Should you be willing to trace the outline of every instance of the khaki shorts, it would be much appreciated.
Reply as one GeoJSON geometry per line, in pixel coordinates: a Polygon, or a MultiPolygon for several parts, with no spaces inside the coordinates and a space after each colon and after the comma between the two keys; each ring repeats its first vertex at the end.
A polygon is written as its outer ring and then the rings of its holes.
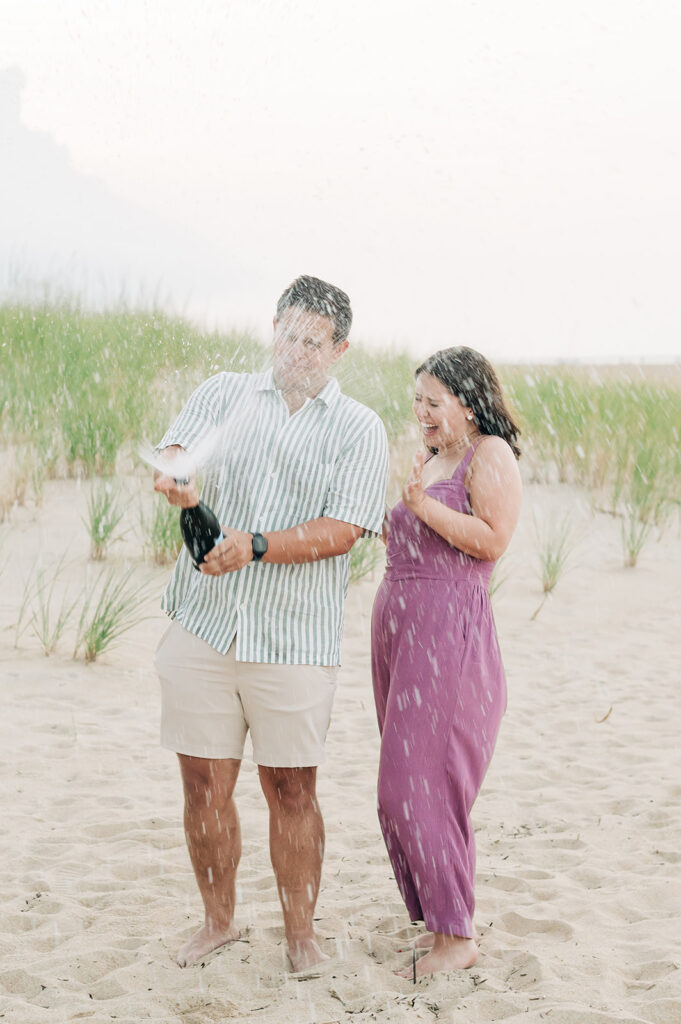
{"type": "Polygon", "coordinates": [[[337,669],[333,667],[236,662],[234,642],[225,656],[174,621],[161,639],[154,660],[162,691],[161,745],[178,753],[210,759],[242,759],[246,735],[250,729],[254,762],[269,767],[304,767],[321,765],[325,760],[324,747],[335,691],[337,669]]]}

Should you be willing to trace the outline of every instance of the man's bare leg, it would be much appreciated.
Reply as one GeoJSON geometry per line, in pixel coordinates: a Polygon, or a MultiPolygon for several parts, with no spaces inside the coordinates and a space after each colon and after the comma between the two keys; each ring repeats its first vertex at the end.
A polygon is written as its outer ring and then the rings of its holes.
{"type": "Polygon", "coordinates": [[[308,969],[329,958],[319,948],[314,932],[313,915],[319,889],[324,848],[324,825],[316,797],[316,768],[275,768],[259,766],[260,781],[270,810],[270,853],[282,906],[289,957],[294,972],[308,969]]]}
{"type": "Polygon", "coordinates": [[[194,964],[213,950],[239,937],[239,932],[233,922],[235,903],[235,877],[241,853],[240,825],[233,794],[241,763],[234,759],[208,759],[179,754],[185,801],[184,825],[188,850],[205,909],[204,925],[182,946],[177,955],[177,962],[182,967],[194,964]]]}

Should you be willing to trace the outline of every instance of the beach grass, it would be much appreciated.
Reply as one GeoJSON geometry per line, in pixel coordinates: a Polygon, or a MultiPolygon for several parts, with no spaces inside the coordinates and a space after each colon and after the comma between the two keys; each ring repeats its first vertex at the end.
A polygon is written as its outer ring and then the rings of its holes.
{"type": "MultiPolygon", "coordinates": [[[[552,593],[567,570],[571,554],[574,547],[574,534],[572,521],[569,515],[558,518],[554,518],[543,524],[534,521],[536,549],[542,591],[545,597],[552,593]]],[[[536,611],[532,617],[536,616],[536,611]]]]}
{"type": "Polygon", "coordinates": [[[88,500],[87,511],[89,516],[85,522],[90,535],[90,558],[94,561],[104,561],[108,548],[118,537],[116,532],[124,516],[124,508],[121,503],[120,496],[116,494],[109,480],[93,483],[88,500]]]}
{"type": "Polygon", "coordinates": [[[159,496],[155,496],[150,510],[147,509],[145,503],[141,503],[139,520],[143,538],[144,549],[154,565],[160,566],[174,562],[182,548],[182,538],[179,525],[179,510],[159,496]]]}
{"type": "Polygon", "coordinates": [[[201,332],[183,320],[155,312],[117,310],[101,313],[88,312],[75,305],[40,305],[0,304],[0,440],[5,448],[33,443],[50,474],[81,475],[112,475],[120,448],[159,433],[176,414],[183,400],[200,380],[228,364],[233,369],[250,369],[262,362],[263,352],[249,335],[201,332]]]}
{"type": "Polygon", "coordinates": [[[373,573],[376,568],[384,562],[385,549],[381,540],[371,537],[361,537],[353,546],[350,551],[349,582],[354,583],[373,573]]]}
{"type": "Polygon", "coordinates": [[[82,650],[86,664],[92,663],[112,645],[118,638],[145,618],[140,609],[151,597],[150,582],[138,580],[135,576],[135,566],[122,570],[102,570],[95,581],[86,587],[82,595],[81,612],[77,627],[73,658],[82,650]]]}
{"type": "Polygon", "coordinates": [[[508,580],[510,575],[510,571],[507,567],[508,554],[504,553],[496,562],[491,576],[488,593],[491,599],[508,580]]]}
{"type": "MultiPolygon", "coordinates": [[[[136,465],[135,450],[140,441],[156,443],[199,381],[220,370],[259,370],[268,365],[268,350],[247,333],[203,331],[185,320],[153,310],[116,309],[94,313],[75,303],[0,304],[0,445],[6,481],[0,501],[0,518],[5,518],[30,495],[39,502],[45,479],[54,476],[111,476],[124,453],[136,465]]],[[[541,482],[555,481],[576,484],[590,492],[593,507],[607,510],[631,524],[634,547],[651,534],[646,524],[664,525],[666,511],[681,504],[681,364],[664,369],[640,367],[585,367],[565,366],[502,366],[498,369],[508,400],[521,427],[524,473],[541,482]]],[[[400,468],[394,468],[389,500],[395,500],[418,441],[413,432],[413,376],[418,360],[401,352],[375,352],[354,343],[336,369],[345,392],[375,409],[383,419],[400,468]]],[[[161,556],[175,544],[162,539],[149,545],[161,556]]],[[[158,522],[152,529],[161,535],[171,528],[158,522]]]]}
{"type": "Polygon", "coordinates": [[[521,444],[532,463],[538,479],[573,483],[603,496],[610,510],[616,513],[628,499],[627,493],[632,487],[637,495],[646,492],[645,501],[659,508],[669,501],[681,501],[681,370],[680,366],[665,369],[638,367],[503,367],[500,376],[523,431],[521,444]]]}
{"type": "Polygon", "coordinates": [[[55,566],[38,568],[32,588],[32,605],[30,618],[28,624],[41,646],[46,657],[54,652],[70,621],[78,600],[66,591],[59,592],[59,584],[64,568],[65,555],[63,554],[55,566]]]}

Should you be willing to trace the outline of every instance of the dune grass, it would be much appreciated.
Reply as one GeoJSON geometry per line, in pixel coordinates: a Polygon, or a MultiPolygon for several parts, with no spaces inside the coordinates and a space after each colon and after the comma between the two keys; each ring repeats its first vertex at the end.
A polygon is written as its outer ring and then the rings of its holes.
{"type": "MultiPolygon", "coordinates": [[[[206,332],[181,319],[153,310],[114,309],[94,314],[71,302],[0,304],[0,452],[6,480],[0,500],[0,520],[31,495],[39,502],[46,477],[60,475],[111,476],[122,455],[133,456],[140,440],[155,441],[160,437],[196,384],[218,370],[257,370],[268,365],[268,350],[247,334],[206,332]]],[[[522,428],[523,465],[540,481],[559,480],[587,488],[594,506],[621,517],[625,558],[630,565],[651,533],[649,524],[662,525],[667,509],[681,506],[681,366],[659,376],[639,368],[499,367],[507,396],[522,428]]],[[[410,428],[415,357],[393,352],[376,353],[354,343],[336,369],[343,390],[374,408],[384,420],[399,467],[418,445],[410,428]]],[[[177,541],[170,521],[162,522],[160,514],[147,529],[146,545],[154,560],[171,557],[177,541]]],[[[399,486],[392,480],[390,502],[399,495],[399,486]]]]}
{"type": "Polygon", "coordinates": [[[96,580],[83,592],[81,612],[77,627],[73,659],[82,651],[86,665],[93,662],[110,647],[118,638],[145,618],[140,609],[151,597],[151,584],[147,581],[139,581],[135,576],[135,566],[122,571],[102,570],[96,580]]]}
{"type": "Polygon", "coordinates": [[[507,564],[508,554],[504,553],[497,561],[491,575],[489,587],[489,595],[491,599],[508,580],[510,576],[510,570],[507,569],[507,564]]]}
{"type": "Polygon", "coordinates": [[[575,542],[572,521],[568,514],[561,518],[553,519],[541,524],[535,519],[534,523],[536,550],[540,580],[544,597],[530,619],[535,619],[547,599],[552,593],[567,570],[570,558],[575,542]]]}
{"type": "MultiPolygon", "coordinates": [[[[267,366],[268,350],[247,334],[204,332],[184,320],[155,311],[113,310],[101,313],[87,312],[75,304],[5,304],[0,306],[0,443],[28,467],[38,459],[49,476],[60,472],[112,473],[122,445],[160,436],[196,383],[220,369],[247,370],[267,366]]],[[[615,502],[646,446],[657,451],[656,489],[681,500],[681,368],[659,379],[637,368],[515,367],[499,367],[503,384],[523,429],[523,444],[540,475],[595,488],[610,487],[615,502]]],[[[375,352],[353,344],[336,370],[344,391],[374,408],[381,416],[392,439],[398,438],[410,420],[416,358],[397,352],[375,352]]],[[[24,469],[19,487],[25,491],[30,469],[24,469]]]]}
{"type": "Polygon", "coordinates": [[[642,548],[652,534],[653,524],[662,527],[668,508],[681,505],[681,366],[665,368],[504,368],[500,374],[523,429],[523,445],[538,479],[574,483],[590,492],[593,505],[619,517],[625,566],[635,567],[642,548]]]}
{"type": "Polygon", "coordinates": [[[350,551],[349,579],[350,583],[354,583],[373,573],[376,568],[384,562],[385,547],[380,539],[371,537],[361,537],[353,546],[350,551]]]}
{"type": "Polygon", "coordinates": [[[29,625],[40,644],[46,657],[54,652],[70,621],[77,603],[77,598],[64,591],[58,597],[58,584],[64,568],[64,557],[63,555],[53,568],[42,568],[38,570],[33,589],[33,605],[29,625]]]}
{"type": "Polygon", "coordinates": [[[17,618],[14,628],[14,646],[18,648],[20,638],[29,628],[38,640],[46,657],[54,652],[71,619],[78,599],[69,595],[68,590],[60,584],[65,568],[66,551],[54,562],[44,563],[42,555],[37,557],[28,571],[24,580],[17,618]]]}
{"type": "Polygon", "coordinates": [[[121,535],[116,533],[125,513],[119,497],[109,481],[101,481],[92,485],[88,501],[88,517],[85,521],[90,535],[90,558],[94,561],[104,561],[108,548],[121,535]]]}
{"type": "Polygon", "coordinates": [[[112,311],[104,313],[87,312],[75,305],[34,305],[6,304],[0,306],[0,441],[9,447],[33,442],[50,474],[61,470],[88,476],[112,474],[121,446],[157,432],[178,410],[172,403],[179,389],[186,395],[196,383],[227,363],[234,369],[248,369],[264,358],[261,350],[248,335],[202,333],[184,321],[155,312],[112,311]]]}
{"type": "Polygon", "coordinates": [[[663,376],[637,368],[506,368],[501,371],[502,380],[523,429],[521,444],[533,462],[540,478],[571,482],[606,495],[611,511],[616,511],[634,477],[637,465],[643,475],[655,480],[647,499],[655,503],[681,499],[681,367],[673,368],[663,376]]]}
{"type": "Polygon", "coordinates": [[[153,503],[150,512],[146,510],[144,502],[140,504],[140,525],[142,532],[144,549],[154,565],[160,566],[174,562],[182,548],[182,538],[179,525],[179,509],[171,505],[161,495],[154,495],[153,503]]]}

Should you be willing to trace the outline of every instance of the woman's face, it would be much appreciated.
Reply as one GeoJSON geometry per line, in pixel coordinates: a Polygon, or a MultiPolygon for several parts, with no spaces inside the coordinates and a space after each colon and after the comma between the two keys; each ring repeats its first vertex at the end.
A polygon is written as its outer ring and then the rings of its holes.
{"type": "Polygon", "coordinates": [[[418,375],[416,380],[413,410],[420,424],[426,444],[441,451],[462,438],[472,422],[467,420],[468,409],[464,407],[459,398],[451,393],[436,377],[424,372],[418,375]]]}

